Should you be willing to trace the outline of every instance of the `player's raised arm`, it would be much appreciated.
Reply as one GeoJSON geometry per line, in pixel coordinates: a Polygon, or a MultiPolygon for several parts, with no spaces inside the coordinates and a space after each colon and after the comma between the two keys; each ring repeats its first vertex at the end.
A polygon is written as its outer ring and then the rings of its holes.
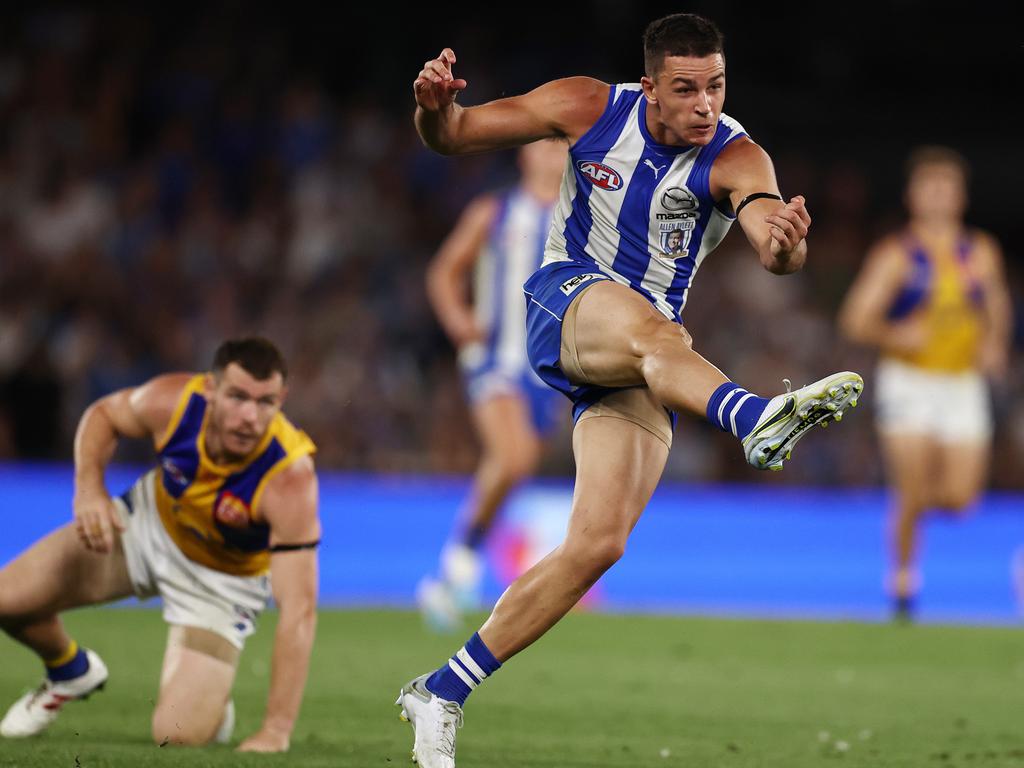
{"type": "Polygon", "coordinates": [[[273,595],[279,611],[272,659],[271,680],[264,720],[260,730],[241,743],[239,751],[268,752],[286,751],[301,706],[315,633],[318,586],[318,547],[321,531],[318,513],[318,483],[312,459],[304,455],[271,479],[268,483],[256,511],[270,526],[271,576],[273,595]]]}
{"type": "Polygon", "coordinates": [[[473,107],[462,107],[455,102],[456,96],[467,87],[467,81],[454,77],[452,68],[456,60],[454,52],[446,47],[437,58],[427,61],[414,82],[414,94],[417,104],[415,123],[420,136],[427,146],[442,154],[468,154],[517,146],[546,138],[563,137],[575,142],[597,120],[605,109],[609,91],[608,85],[592,78],[572,77],[549,82],[523,95],[501,99],[473,107]]]}
{"type": "Polygon", "coordinates": [[[722,150],[712,170],[710,182],[713,195],[718,199],[721,192],[726,194],[745,234],[756,251],[763,266],[774,274],[787,274],[799,270],[805,262],[807,253],[806,239],[811,221],[803,196],[796,196],[785,202],[780,195],[772,161],[762,148],[744,136],[736,140],[722,150]]]}
{"type": "Polygon", "coordinates": [[[110,552],[114,542],[114,530],[124,530],[104,483],[104,469],[115,451],[118,440],[123,437],[132,438],[158,437],[168,423],[182,389],[190,374],[170,374],[157,377],[138,387],[119,390],[94,402],[85,412],[79,421],[74,442],[75,490],[73,505],[76,527],[83,542],[88,548],[98,552],[110,552]]]}

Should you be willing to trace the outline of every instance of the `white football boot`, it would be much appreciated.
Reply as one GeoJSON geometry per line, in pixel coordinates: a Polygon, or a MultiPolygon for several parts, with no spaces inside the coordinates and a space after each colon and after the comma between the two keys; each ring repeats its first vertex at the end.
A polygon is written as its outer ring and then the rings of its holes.
{"type": "Polygon", "coordinates": [[[401,707],[400,719],[411,723],[414,733],[414,744],[411,759],[422,768],[455,768],[456,731],[463,726],[463,713],[460,704],[439,698],[426,689],[425,682],[429,673],[415,679],[402,688],[396,704],[401,707]]]}
{"type": "Polygon", "coordinates": [[[470,611],[478,609],[481,601],[481,585],[484,567],[483,558],[473,549],[461,544],[453,544],[445,548],[441,557],[441,574],[459,611],[470,611]]]}
{"type": "Polygon", "coordinates": [[[225,707],[223,718],[213,738],[213,743],[220,744],[228,744],[232,737],[236,719],[233,699],[229,699],[225,707]]]}
{"type": "Polygon", "coordinates": [[[842,372],[831,375],[795,391],[789,391],[790,383],[786,379],[787,392],[771,399],[755,426],[742,442],[747,462],[758,469],[781,470],[784,461],[789,459],[794,446],[811,428],[818,425],[825,427],[831,422],[841,420],[845,410],[856,406],[864,385],[862,377],[854,372],[842,372]]]}
{"type": "Polygon", "coordinates": [[[55,721],[63,705],[69,701],[86,699],[93,691],[102,690],[108,678],[108,670],[99,656],[89,649],[84,649],[89,663],[89,668],[83,675],[69,680],[56,682],[47,679],[36,689],[25,694],[12,705],[0,723],[0,736],[8,738],[20,738],[33,736],[42,732],[55,721]]]}

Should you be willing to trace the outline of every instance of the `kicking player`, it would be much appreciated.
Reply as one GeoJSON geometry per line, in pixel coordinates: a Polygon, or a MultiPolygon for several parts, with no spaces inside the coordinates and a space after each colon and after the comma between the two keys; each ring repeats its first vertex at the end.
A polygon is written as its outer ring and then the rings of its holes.
{"type": "Polygon", "coordinates": [[[567,155],[566,142],[555,139],[528,144],[519,151],[520,181],[516,186],[499,194],[489,194],[473,200],[443,244],[428,271],[427,292],[436,315],[458,352],[473,419],[483,450],[466,507],[462,530],[440,555],[439,578],[427,577],[419,586],[418,599],[427,621],[438,629],[449,630],[457,624],[461,611],[477,607],[483,566],[479,551],[502,504],[514,488],[533,473],[541,455],[542,439],[559,423],[561,395],[539,379],[528,363],[526,348],[526,309],[521,286],[540,266],[567,155]],[[476,268],[472,301],[468,294],[468,275],[476,268]]]}
{"type": "Polygon", "coordinates": [[[877,371],[876,416],[888,478],[896,496],[891,516],[892,563],[888,581],[896,618],[910,618],[920,583],[916,566],[920,521],[927,509],[965,510],[977,500],[987,476],[992,422],[985,376],[1000,378],[1006,371],[1010,330],[1010,305],[998,242],[988,233],[967,228],[964,222],[967,199],[967,164],[957,152],[944,147],[921,147],[908,159],[905,201],[910,217],[904,231],[884,238],[873,247],[840,312],[840,326],[850,339],[879,348],[881,356],[877,371]]]}
{"type": "Polygon", "coordinates": [[[318,516],[317,479],[311,457],[316,447],[280,413],[286,393],[286,365],[278,350],[267,340],[252,338],[226,342],[217,350],[210,374],[163,374],[138,387],[116,392],[90,405],[80,421],[75,440],[74,522],[45,537],[0,571],[0,628],[38,654],[47,669],[42,684],[12,705],[0,724],[3,737],[28,737],[42,732],[55,720],[64,704],[104,688],[108,667],[95,651],[82,647],[65,632],[58,614],[68,609],[136,596],[161,596],[169,631],[157,703],[152,718],[152,737],[157,744],[197,745],[230,740],[235,714],[230,696],[240,652],[271,592],[281,612],[275,636],[270,689],[262,728],[239,745],[242,751],[279,752],[287,750],[303,694],[316,623],[318,516]],[[121,438],[152,439],[159,463],[121,496],[112,497],[104,484],[104,469],[121,438]]]}
{"type": "Polygon", "coordinates": [[[746,392],[693,350],[679,317],[695,271],[736,219],[767,270],[784,275],[803,266],[810,217],[801,196],[782,201],[770,158],[723,109],[726,78],[721,34],[710,20],[680,13],[652,22],[644,35],[645,75],[639,84],[610,85],[583,76],[556,80],[525,94],[465,109],[454,98],[468,84],[451,73],[457,57],[450,48],[426,63],[414,83],[417,129],[427,145],[444,154],[481,152],[553,137],[568,139],[571,154],[541,268],[526,282],[529,357],[539,376],[573,400],[576,481],[568,532],[562,544],[508,588],[479,632],[436,672],[417,678],[403,688],[398,701],[415,730],[414,757],[426,768],[454,766],[455,730],[462,722],[462,705],[471,690],[554,625],[619,558],[664,469],[672,436],[672,411],[702,415],[739,438],[748,462],[760,469],[778,469],[808,428],[838,420],[855,403],[864,383],[856,373],[840,373],[770,399],[746,392]]]}

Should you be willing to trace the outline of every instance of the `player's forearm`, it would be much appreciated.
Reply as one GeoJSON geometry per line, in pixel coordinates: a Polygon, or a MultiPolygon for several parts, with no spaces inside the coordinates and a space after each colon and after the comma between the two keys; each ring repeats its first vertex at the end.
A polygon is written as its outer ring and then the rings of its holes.
{"type": "Polygon", "coordinates": [[[263,728],[290,735],[293,729],[299,713],[308,674],[308,666],[315,636],[316,618],[315,602],[301,608],[283,608],[278,622],[273,649],[271,682],[263,728]]]}
{"type": "Polygon", "coordinates": [[[104,471],[116,448],[118,435],[111,420],[107,415],[105,401],[100,400],[89,407],[82,416],[77,428],[74,443],[75,485],[76,493],[105,492],[104,471]]]}
{"type": "Polygon", "coordinates": [[[460,145],[458,139],[458,130],[462,109],[458,104],[453,104],[448,107],[435,111],[417,107],[414,120],[418,132],[425,145],[437,152],[444,155],[457,154],[464,150],[460,145]]]}

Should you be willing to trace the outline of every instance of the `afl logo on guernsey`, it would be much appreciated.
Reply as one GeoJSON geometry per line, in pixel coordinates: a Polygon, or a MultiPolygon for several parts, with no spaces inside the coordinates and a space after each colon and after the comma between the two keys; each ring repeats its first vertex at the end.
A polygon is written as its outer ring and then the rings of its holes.
{"type": "Polygon", "coordinates": [[[585,160],[581,160],[577,162],[577,168],[593,185],[605,190],[612,191],[619,190],[622,186],[622,178],[620,174],[610,167],[601,163],[585,160]]]}
{"type": "Polygon", "coordinates": [[[214,506],[214,516],[217,522],[235,528],[244,528],[249,526],[251,517],[249,506],[241,499],[228,491],[222,491],[214,506]]]}

